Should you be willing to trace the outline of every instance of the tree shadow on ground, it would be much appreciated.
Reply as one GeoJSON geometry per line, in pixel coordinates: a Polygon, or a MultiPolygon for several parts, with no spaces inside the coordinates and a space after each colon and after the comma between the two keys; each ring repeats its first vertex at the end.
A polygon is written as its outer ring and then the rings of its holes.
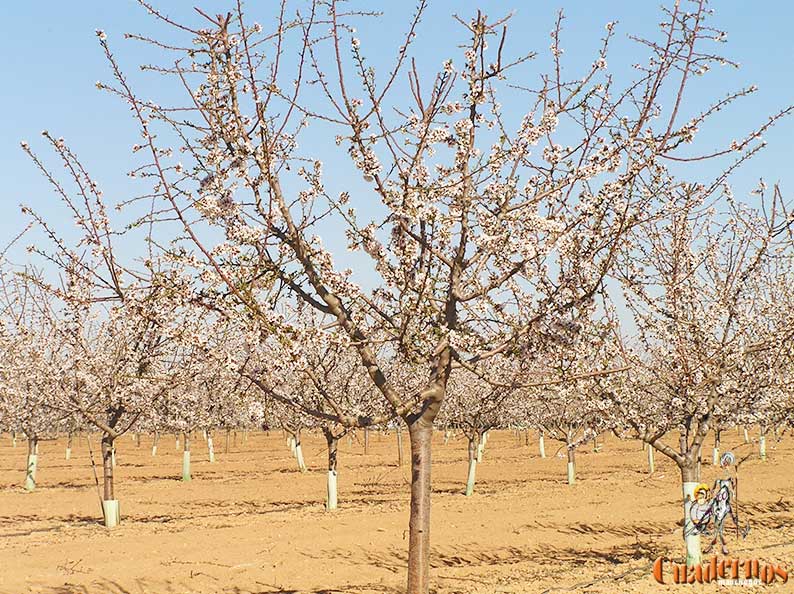
{"type": "MultiPolygon", "coordinates": [[[[182,594],[187,591],[194,591],[186,582],[163,580],[138,579],[133,586],[123,585],[117,581],[102,578],[87,584],[79,584],[66,582],[62,585],[52,586],[37,584],[33,585],[34,591],[38,594],[134,594],[141,592],[155,592],[165,594],[182,594]]],[[[373,583],[355,584],[348,584],[336,587],[317,589],[301,590],[278,584],[268,584],[256,581],[256,588],[230,585],[218,585],[216,592],[220,594],[360,594],[364,592],[371,593],[396,594],[403,592],[401,589],[373,583]]]]}
{"type": "Polygon", "coordinates": [[[522,526],[523,529],[532,530],[539,528],[553,530],[562,534],[629,536],[641,535],[646,536],[664,536],[677,529],[676,525],[669,522],[653,522],[648,521],[620,525],[597,523],[574,523],[536,522],[522,526]]]}
{"type": "MultiPolygon", "coordinates": [[[[282,586],[273,586],[274,589],[262,590],[258,592],[251,592],[248,590],[236,588],[229,590],[229,594],[359,594],[363,592],[368,592],[390,594],[400,594],[404,592],[404,589],[386,586],[382,584],[371,584],[350,584],[337,587],[325,588],[317,590],[300,590],[286,589],[282,586]]],[[[256,583],[263,585],[259,582],[256,583]]]]}
{"type": "MultiPolygon", "coordinates": [[[[211,520],[233,519],[255,515],[261,516],[294,511],[319,511],[324,508],[320,502],[313,500],[259,502],[248,501],[201,500],[194,502],[184,502],[180,504],[181,514],[172,515],[168,514],[147,514],[143,513],[131,514],[124,517],[131,523],[173,524],[178,527],[179,523],[185,527],[211,520]]],[[[216,525],[208,526],[208,528],[230,527],[237,525],[233,523],[220,526],[216,525]]]]}
{"type": "Polygon", "coordinates": [[[70,480],[68,481],[62,481],[54,483],[47,483],[40,486],[42,488],[77,489],[75,490],[90,488],[92,485],[92,483],[88,481],[82,481],[70,480]]]}
{"type": "Polygon", "coordinates": [[[6,538],[20,536],[28,536],[36,533],[57,532],[69,527],[78,526],[103,526],[102,518],[98,516],[88,516],[73,514],[67,514],[68,515],[42,517],[35,515],[0,516],[0,526],[28,525],[37,522],[44,523],[52,525],[26,530],[21,530],[14,532],[2,533],[2,537],[6,538]]]}
{"type": "MultiPolygon", "coordinates": [[[[651,542],[637,542],[629,543],[600,548],[555,546],[545,543],[529,547],[516,546],[480,548],[475,546],[455,545],[454,549],[445,550],[440,548],[434,548],[431,553],[431,565],[432,569],[455,568],[481,568],[529,563],[541,567],[549,567],[549,571],[553,571],[555,561],[574,566],[582,566],[590,564],[594,561],[616,565],[639,560],[651,561],[667,551],[663,548],[651,542]]],[[[404,572],[407,566],[407,554],[405,550],[393,548],[382,553],[378,552],[360,551],[364,558],[364,563],[397,574],[404,572]]],[[[323,552],[316,557],[317,560],[349,556],[349,551],[332,550],[323,552]]]]}

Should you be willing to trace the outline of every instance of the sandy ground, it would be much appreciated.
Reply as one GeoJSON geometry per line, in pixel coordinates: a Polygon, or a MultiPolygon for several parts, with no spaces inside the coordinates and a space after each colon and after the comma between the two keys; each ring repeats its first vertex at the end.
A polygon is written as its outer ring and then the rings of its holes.
{"type": "MultiPolygon", "coordinates": [[[[225,453],[223,436],[216,435],[217,462],[210,465],[200,434],[194,441],[193,481],[181,482],[181,457],[171,436],[162,437],[156,458],[152,458],[148,436],[139,448],[128,435],[118,443],[117,496],[121,503],[122,525],[109,532],[99,523],[100,511],[85,438],[76,443],[71,461],[64,460],[65,440],[41,442],[37,491],[23,491],[26,443],[13,448],[6,433],[0,441],[0,583],[1,593],[215,593],[388,593],[404,591],[409,490],[409,468],[397,466],[396,435],[372,435],[367,456],[360,441],[343,440],[340,449],[340,510],[325,512],[325,441],[318,435],[303,436],[308,472],[299,473],[280,432],[250,434],[225,453]]],[[[599,454],[588,447],[577,456],[578,483],[565,485],[566,459],[556,456],[557,442],[547,442],[548,459],[539,458],[534,433],[529,447],[508,431],[492,434],[478,470],[475,496],[462,495],[467,470],[465,440],[458,436],[444,446],[442,434],[436,434],[434,449],[432,539],[432,577],[436,593],[647,592],[794,591],[794,441],[790,436],[769,450],[769,461],[750,459],[740,468],[740,513],[753,527],[745,541],[729,540],[732,555],[780,564],[793,575],[786,586],[727,588],[714,584],[693,586],[657,585],[651,576],[651,564],[659,554],[681,558],[679,475],[673,464],[658,454],[656,474],[647,476],[646,456],[637,442],[608,438],[599,454]]],[[[740,455],[751,451],[734,431],[722,439],[740,455]]],[[[709,484],[718,472],[708,463],[702,470],[709,484]]]]}

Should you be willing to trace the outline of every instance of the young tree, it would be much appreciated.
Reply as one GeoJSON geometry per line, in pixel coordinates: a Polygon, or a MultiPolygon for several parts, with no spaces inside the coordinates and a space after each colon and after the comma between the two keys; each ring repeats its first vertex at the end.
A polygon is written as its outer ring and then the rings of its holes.
{"type": "Polygon", "coordinates": [[[557,343],[542,361],[547,369],[548,385],[529,389],[525,405],[531,409],[532,423],[547,435],[564,443],[567,455],[567,482],[574,485],[576,474],[575,457],[576,449],[583,444],[595,439],[599,433],[612,429],[614,421],[609,414],[609,395],[622,387],[622,373],[626,370],[618,351],[614,324],[605,316],[597,317],[594,306],[582,310],[577,318],[571,318],[565,332],[560,334],[557,343]]]}
{"type": "MultiPolygon", "coordinates": [[[[150,69],[174,76],[187,95],[183,105],[165,106],[139,98],[122,72],[102,32],[98,33],[116,81],[100,85],[121,97],[133,111],[142,139],[133,149],[149,155],[134,172],[153,184],[146,194],[180,222],[193,251],[180,253],[201,280],[200,298],[235,312],[246,330],[289,344],[303,330],[273,304],[294,300],[319,313],[316,332],[332,332],[354,348],[374,390],[408,426],[412,455],[411,510],[409,524],[408,590],[412,594],[429,592],[431,434],[454,367],[476,370],[520,343],[534,344],[536,323],[560,316],[594,294],[611,265],[622,238],[654,193],[666,159],[692,158],[683,148],[693,137],[701,120],[679,122],[686,81],[718,58],[702,51],[700,45],[723,36],[703,23],[708,13],[702,2],[685,11],[678,2],[669,11],[658,41],[641,41],[652,57],[638,68],[637,78],[622,86],[607,72],[607,47],[614,25],[609,23],[602,48],[591,64],[563,78],[560,17],[552,37],[553,69],[521,96],[509,81],[525,86],[528,54],[508,58],[507,19],[490,19],[480,13],[460,24],[467,39],[461,61],[446,60],[426,81],[410,51],[427,3],[422,0],[391,68],[380,76],[369,64],[351,25],[365,15],[343,11],[336,0],[311,2],[290,21],[286,0],[275,11],[272,32],[247,21],[240,3],[198,28],[175,21],[141,0],[152,15],[173,27],[175,40],[134,36],[170,53],[165,63],[150,69]],[[322,140],[297,144],[308,124],[324,129],[361,176],[357,182],[324,179],[322,140]],[[355,283],[351,268],[337,266],[320,235],[343,232],[351,250],[367,253],[372,264],[366,272],[371,291],[355,283]],[[388,359],[396,354],[421,370],[422,388],[404,396],[386,369],[388,359]],[[516,126],[502,99],[527,110],[516,126]],[[401,82],[408,85],[413,100],[406,104],[393,92],[401,82]]],[[[337,422],[346,427],[373,425],[373,420],[338,409],[337,422]]]]}
{"type": "Polygon", "coordinates": [[[61,388],[58,381],[63,360],[63,341],[53,325],[53,301],[34,284],[29,281],[30,271],[17,271],[3,267],[0,271],[0,427],[14,434],[23,433],[28,443],[24,486],[29,491],[35,490],[37,482],[39,439],[53,437],[71,421],[70,416],[52,408],[53,395],[61,388]]]}
{"type": "Polygon", "coordinates": [[[491,428],[501,428],[507,426],[510,420],[510,411],[515,405],[516,387],[509,382],[516,376],[515,366],[512,361],[500,357],[493,361],[487,377],[483,378],[467,370],[462,369],[454,371],[450,377],[447,389],[447,400],[437,419],[438,424],[445,427],[454,427],[460,429],[467,439],[468,469],[465,492],[466,497],[474,494],[477,464],[481,462],[487,433],[491,428]]]}
{"type": "Polygon", "coordinates": [[[74,246],[62,238],[52,224],[27,207],[23,207],[50,240],[50,247],[32,246],[28,249],[55,266],[63,285],[30,274],[26,278],[49,296],[61,301],[61,308],[49,310],[49,322],[63,349],[56,377],[61,389],[53,390],[50,406],[66,415],[80,417],[100,430],[104,482],[103,513],[107,527],[115,526],[120,518],[118,501],[115,497],[113,470],[115,456],[114,442],[148,412],[152,411],[155,402],[182,380],[180,370],[185,351],[202,341],[193,316],[187,314],[184,302],[174,289],[180,282],[178,268],[163,269],[151,243],[141,269],[122,265],[114,247],[120,233],[113,231],[107,213],[102,192],[64,141],[44,131],[43,135],[64,168],[69,185],[59,180],[25,142],[22,146],[72,215],[81,235],[74,246]]]}
{"type": "Polygon", "coordinates": [[[754,290],[764,275],[764,265],[777,243],[783,209],[777,194],[763,210],[752,210],[729,199],[725,213],[708,206],[709,188],[685,185],[669,188],[669,202],[663,208],[661,217],[643,225],[635,247],[622,267],[625,295],[638,332],[639,351],[626,353],[640,370],[632,379],[632,390],[612,394],[620,409],[619,415],[632,425],[641,439],[676,462],[681,472],[684,506],[684,528],[688,566],[701,563],[700,540],[689,513],[698,479],[698,466],[703,443],[713,427],[721,406],[746,406],[747,401],[740,398],[748,379],[765,366],[766,358],[779,351],[782,333],[763,318],[764,299],[754,290]],[[644,400],[657,402],[657,416],[648,416],[637,403],[644,400]],[[677,446],[669,445],[663,437],[672,430],[679,434],[677,446]]]}
{"type": "Polygon", "coordinates": [[[357,423],[348,421],[350,417],[365,420],[365,428],[393,416],[385,408],[382,401],[373,397],[372,385],[352,348],[324,334],[309,333],[291,341],[288,348],[277,342],[254,345],[240,373],[256,385],[279,425],[289,433],[290,446],[301,471],[305,471],[300,435],[303,428],[320,428],[326,440],[328,457],[327,494],[326,510],[337,509],[338,499],[338,443],[357,423]],[[272,366],[275,360],[285,362],[280,365],[272,366]],[[293,355],[296,350],[301,353],[298,358],[293,355]]]}

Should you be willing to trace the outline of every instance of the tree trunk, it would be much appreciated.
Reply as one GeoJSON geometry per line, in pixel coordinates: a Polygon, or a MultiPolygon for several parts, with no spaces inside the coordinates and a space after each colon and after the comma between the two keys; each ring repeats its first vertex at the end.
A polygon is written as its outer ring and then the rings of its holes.
{"type": "Polygon", "coordinates": [[[404,462],[403,451],[403,445],[402,430],[399,425],[396,430],[397,439],[398,455],[398,466],[402,467],[404,462]]]}
{"type": "Polygon", "coordinates": [[[751,443],[750,442],[750,440],[748,432],[746,427],[744,427],[743,430],[744,443],[747,444],[751,443]]]}
{"type": "Polygon", "coordinates": [[[26,472],[25,485],[26,490],[31,491],[35,490],[36,484],[37,463],[38,453],[38,438],[34,436],[28,439],[28,451],[26,472]]]}
{"type": "Polygon", "coordinates": [[[101,442],[101,448],[103,468],[103,500],[102,504],[105,526],[108,528],[113,528],[119,523],[120,519],[119,504],[114,492],[114,467],[113,462],[114,438],[107,434],[103,434],[101,442]]]}
{"type": "Polygon", "coordinates": [[[712,458],[712,462],[715,467],[719,464],[720,454],[720,431],[715,429],[715,438],[713,451],[712,458]]]}
{"type": "Polygon", "coordinates": [[[152,450],[151,454],[153,457],[156,456],[158,443],[159,439],[159,433],[160,432],[156,431],[155,432],[153,440],[152,450]]]}
{"type": "Polygon", "coordinates": [[[327,443],[328,453],[327,497],[327,501],[326,508],[328,511],[337,509],[338,505],[337,476],[337,463],[338,439],[333,436],[332,432],[326,430],[325,435],[327,443]]]}
{"type": "Polygon", "coordinates": [[[546,457],[545,444],[544,432],[543,431],[539,431],[539,449],[540,457],[545,459],[546,457]]]}
{"type": "Polygon", "coordinates": [[[568,444],[567,447],[567,481],[569,485],[575,484],[575,448],[568,444]]]}
{"type": "Polygon", "coordinates": [[[69,431],[68,436],[65,457],[66,460],[70,460],[71,456],[72,447],[73,441],[73,433],[69,431]]]}
{"type": "Polygon", "coordinates": [[[364,427],[364,454],[366,455],[368,454],[369,440],[369,431],[367,427],[364,427]]]}
{"type": "Polygon", "coordinates": [[[701,480],[702,472],[702,443],[698,448],[697,452],[696,473],[696,479],[698,482],[701,480]]]}
{"type": "Polygon", "coordinates": [[[191,472],[191,462],[190,439],[189,433],[185,432],[183,435],[184,441],[183,459],[182,468],[182,481],[189,481],[192,479],[191,472]]]}
{"type": "Polygon", "coordinates": [[[759,438],[759,456],[762,461],[767,461],[766,438],[766,428],[761,428],[761,434],[759,438]]]}
{"type": "Polygon", "coordinates": [[[103,485],[104,489],[103,496],[103,500],[114,500],[114,473],[112,461],[112,452],[114,441],[112,437],[104,433],[101,442],[101,449],[103,465],[103,485]]]}
{"type": "Polygon", "coordinates": [[[295,434],[295,456],[297,461],[298,467],[301,472],[306,472],[307,470],[304,459],[302,451],[301,439],[300,434],[300,429],[295,434]]]}
{"type": "Polygon", "coordinates": [[[206,436],[208,452],[209,462],[214,464],[215,458],[214,445],[211,431],[206,431],[206,436]]]}
{"type": "Polygon", "coordinates": [[[409,433],[411,448],[411,459],[412,471],[409,528],[408,577],[408,594],[429,594],[430,542],[430,510],[432,431],[432,421],[423,420],[421,417],[409,424],[409,433]]]}
{"type": "Polygon", "coordinates": [[[297,458],[296,445],[297,441],[294,434],[290,433],[287,438],[287,444],[290,450],[291,454],[293,458],[297,458]]]}
{"type": "Polygon", "coordinates": [[[225,441],[225,453],[229,454],[230,440],[230,430],[228,429],[226,430],[225,441]]]}
{"type": "Polygon", "coordinates": [[[469,436],[468,442],[468,462],[469,460],[468,472],[465,495],[470,496],[473,494],[475,483],[477,459],[477,455],[478,447],[476,435],[469,436]]]}
{"type": "Polygon", "coordinates": [[[684,536],[686,548],[686,565],[689,567],[700,565],[702,561],[700,537],[699,533],[695,531],[695,527],[690,514],[692,504],[694,500],[694,491],[698,484],[696,477],[696,470],[693,464],[686,466],[680,466],[682,478],[682,486],[684,506],[684,536]]]}
{"type": "Polygon", "coordinates": [[[648,444],[647,449],[647,456],[648,462],[649,474],[653,474],[655,470],[654,447],[648,444]]]}
{"type": "Polygon", "coordinates": [[[476,453],[476,462],[481,464],[484,450],[486,444],[487,434],[486,432],[481,432],[479,436],[476,453]]]}

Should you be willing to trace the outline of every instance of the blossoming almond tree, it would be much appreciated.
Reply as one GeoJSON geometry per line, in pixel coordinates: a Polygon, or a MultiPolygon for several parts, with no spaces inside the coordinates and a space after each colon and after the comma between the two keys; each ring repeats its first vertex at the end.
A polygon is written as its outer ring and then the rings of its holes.
{"type": "MultiPolygon", "coordinates": [[[[160,427],[182,435],[183,460],[182,465],[182,481],[192,481],[191,466],[191,444],[193,432],[200,428],[205,429],[211,425],[216,404],[216,400],[225,396],[220,390],[223,384],[221,372],[213,361],[205,356],[204,349],[208,349],[208,336],[205,343],[198,343],[199,349],[186,349],[179,360],[179,375],[183,378],[162,396],[156,403],[157,415],[160,427]]],[[[214,446],[210,432],[207,439],[210,461],[214,461],[214,446]]]]}
{"type": "Polygon", "coordinates": [[[40,289],[27,281],[26,277],[17,271],[3,268],[0,272],[0,427],[15,434],[20,432],[27,438],[28,446],[24,487],[30,491],[35,489],[37,482],[38,460],[38,444],[40,439],[53,436],[67,425],[68,416],[52,408],[52,396],[60,387],[57,380],[62,362],[61,348],[63,344],[51,323],[52,303],[40,289]]]}
{"type": "Polygon", "coordinates": [[[745,388],[752,377],[768,367],[768,356],[778,353],[786,335],[763,314],[768,309],[762,296],[755,290],[765,273],[765,264],[789,222],[780,216],[785,210],[778,196],[757,210],[728,199],[726,212],[718,211],[707,204],[708,188],[684,185],[668,189],[669,201],[663,208],[662,217],[643,225],[634,250],[621,268],[627,302],[637,328],[638,350],[628,353],[639,369],[631,380],[633,389],[611,394],[620,407],[618,415],[632,425],[641,439],[676,462],[682,476],[687,564],[696,566],[701,560],[699,536],[693,528],[689,510],[698,477],[697,472],[701,449],[721,402],[742,409],[749,401],[745,388]],[[657,403],[656,416],[651,416],[635,400],[648,400],[657,403]],[[667,444],[664,436],[670,431],[679,431],[678,445],[667,444]]]}
{"type": "Polygon", "coordinates": [[[64,283],[60,286],[44,278],[28,275],[28,279],[51,298],[59,299],[63,307],[50,309],[50,324],[62,345],[62,362],[55,375],[62,389],[53,390],[50,406],[67,415],[78,416],[100,430],[104,482],[103,513],[107,527],[114,527],[120,519],[118,501],[115,497],[113,469],[115,440],[128,431],[166,393],[185,379],[182,365],[192,349],[201,344],[202,337],[196,316],[191,316],[173,288],[178,282],[178,270],[162,270],[150,243],[147,257],[140,270],[123,265],[117,256],[114,243],[121,234],[112,230],[101,191],[63,139],[55,138],[46,131],[42,134],[67,172],[62,182],[25,142],[23,148],[50,183],[56,194],[70,211],[80,232],[79,240],[73,246],[63,239],[54,225],[29,208],[22,208],[44,232],[51,244],[28,248],[54,267],[64,283]]]}
{"type": "MultiPolygon", "coordinates": [[[[758,440],[758,454],[761,460],[766,460],[768,431],[779,438],[778,429],[783,427],[791,418],[794,403],[791,380],[794,361],[794,350],[791,340],[793,334],[792,319],[794,312],[794,257],[791,252],[794,247],[794,229],[789,225],[780,229],[785,235],[785,240],[778,243],[767,259],[762,264],[762,272],[751,279],[753,283],[752,292],[756,295],[754,327],[759,329],[759,342],[771,332],[778,332],[778,348],[765,350],[754,357],[751,364],[735,370],[732,387],[742,405],[736,409],[733,421],[745,425],[757,425],[760,433],[758,440]]],[[[779,188],[773,187],[773,198],[784,209],[779,188]]],[[[791,221],[791,214],[784,211],[784,215],[791,221]]]]}
{"type": "Polygon", "coordinates": [[[515,407],[515,399],[518,394],[516,386],[511,383],[511,379],[516,377],[516,365],[507,358],[499,357],[493,360],[486,376],[478,375],[464,369],[456,369],[450,376],[445,404],[436,420],[437,424],[444,427],[454,427],[460,429],[467,439],[468,469],[465,492],[466,497],[474,494],[477,464],[481,462],[487,433],[490,429],[506,427],[510,422],[510,413],[515,407]]]}
{"type": "MultiPolygon", "coordinates": [[[[207,16],[203,28],[182,24],[141,0],[141,4],[156,18],[172,26],[173,40],[133,35],[169,54],[163,63],[146,67],[174,77],[186,94],[181,105],[166,106],[138,97],[111,51],[104,33],[97,32],[113,71],[114,82],[98,84],[126,101],[137,121],[141,139],[132,149],[147,156],[132,173],[153,183],[146,192],[183,225],[184,263],[195,267],[203,299],[222,300],[256,331],[288,344],[299,331],[275,304],[295,300],[319,313],[317,332],[329,331],[353,347],[376,392],[408,426],[413,460],[409,529],[408,589],[411,594],[429,592],[431,435],[453,367],[473,369],[531,339],[537,321],[559,316],[594,293],[613,263],[616,250],[664,172],[663,159],[681,157],[705,116],[692,122],[679,122],[687,80],[719,59],[700,47],[723,36],[703,23],[708,14],[702,1],[685,10],[677,1],[667,12],[658,40],[641,41],[651,59],[638,65],[636,78],[622,86],[607,73],[607,47],[615,26],[609,22],[602,49],[589,64],[569,72],[562,68],[561,17],[552,35],[553,71],[538,77],[527,72],[531,52],[509,57],[508,19],[490,19],[478,12],[470,21],[459,19],[466,42],[461,60],[446,60],[435,74],[425,77],[411,52],[427,3],[422,0],[388,71],[379,73],[370,64],[351,26],[368,15],[344,10],[336,0],[308,2],[293,11],[286,0],[274,9],[272,31],[248,21],[239,2],[226,14],[207,16]],[[422,387],[403,398],[376,346],[382,344],[422,370],[422,387]],[[349,249],[369,257],[372,266],[355,276],[348,266],[338,266],[320,236],[346,237],[349,249]],[[322,159],[334,146],[361,176],[354,184],[326,178],[322,159]],[[316,137],[306,147],[298,144],[308,124],[330,131],[330,147],[316,137]],[[525,111],[516,125],[499,97],[525,111]],[[406,103],[394,90],[406,84],[412,97],[406,103]],[[369,290],[354,281],[367,274],[369,290]]],[[[345,427],[372,423],[340,409],[337,420],[345,427]]],[[[736,144],[737,151],[750,148],[750,141],[736,144]]]]}
{"type": "Polygon", "coordinates": [[[54,406],[83,418],[102,432],[101,446],[104,478],[103,498],[106,526],[111,527],[119,521],[118,501],[115,496],[113,468],[114,445],[117,439],[130,430],[139,419],[154,409],[157,403],[189,381],[191,369],[187,360],[194,340],[179,341],[190,322],[160,301],[143,315],[139,309],[143,304],[128,297],[124,303],[109,310],[103,320],[84,318],[69,323],[69,363],[64,366],[63,391],[58,394],[54,406]]]}
{"type": "MultiPolygon", "coordinates": [[[[576,317],[572,317],[542,360],[546,370],[547,384],[527,389],[523,406],[529,414],[532,424],[540,428],[542,433],[564,443],[567,455],[567,480],[569,485],[574,484],[576,475],[575,457],[576,449],[588,441],[595,440],[598,434],[611,429],[614,421],[609,412],[609,394],[623,385],[622,375],[627,369],[620,353],[615,332],[615,323],[605,314],[597,315],[595,302],[589,307],[580,309],[576,317]]],[[[610,313],[611,307],[604,303],[601,308],[610,313]]]]}
{"type": "MultiPolygon", "coordinates": [[[[326,510],[338,508],[338,442],[356,423],[353,419],[360,419],[365,427],[380,424],[394,416],[386,408],[383,401],[373,397],[373,387],[353,348],[333,339],[333,334],[305,333],[301,336],[294,335],[287,348],[277,341],[263,342],[253,347],[241,369],[241,374],[256,385],[277,423],[289,433],[291,448],[301,471],[306,471],[300,439],[301,430],[305,428],[320,428],[327,442],[328,465],[326,510]],[[273,373],[273,361],[283,361],[283,366],[273,373]],[[300,357],[289,355],[299,345],[300,357]]],[[[411,388],[410,379],[401,389],[411,388]]],[[[393,360],[389,365],[393,369],[395,364],[393,360]]]]}
{"type": "Polygon", "coordinates": [[[227,427],[248,426],[250,422],[241,424],[236,419],[247,410],[245,403],[251,391],[251,383],[238,373],[231,351],[240,345],[230,340],[228,334],[222,332],[214,333],[209,347],[212,357],[205,360],[204,367],[198,377],[199,389],[203,391],[206,404],[207,402],[205,427],[209,462],[215,463],[215,448],[214,437],[216,429],[227,427]]]}

